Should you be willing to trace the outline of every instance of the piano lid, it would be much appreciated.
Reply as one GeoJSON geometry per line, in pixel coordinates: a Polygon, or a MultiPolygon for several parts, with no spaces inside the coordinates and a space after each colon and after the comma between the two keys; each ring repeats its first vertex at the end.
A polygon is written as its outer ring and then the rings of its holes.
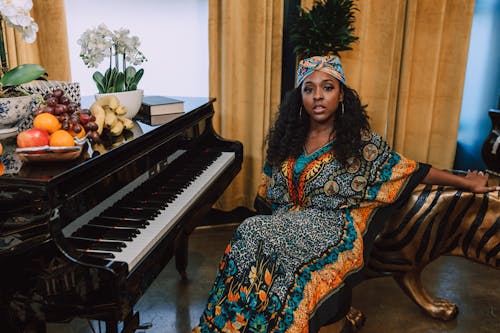
{"type": "Polygon", "coordinates": [[[60,183],[66,180],[83,174],[102,164],[104,160],[111,161],[126,161],[126,154],[134,154],[138,152],[145,154],[153,143],[153,137],[166,139],[178,129],[183,127],[196,120],[211,116],[209,108],[204,107],[212,103],[216,99],[203,97],[174,97],[184,101],[184,114],[166,123],[153,126],[148,124],[144,121],[134,120],[134,127],[118,137],[105,137],[103,144],[93,148],[88,142],[84,144],[82,153],[77,159],[68,161],[34,162],[23,162],[15,152],[16,146],[16,136],[2,140],[3,153],[0,157],[0,161],[3,165],[3,172],[0,177],[0,185],[7,186],[17,184],[28,184],[45,187],[60,183]]]}

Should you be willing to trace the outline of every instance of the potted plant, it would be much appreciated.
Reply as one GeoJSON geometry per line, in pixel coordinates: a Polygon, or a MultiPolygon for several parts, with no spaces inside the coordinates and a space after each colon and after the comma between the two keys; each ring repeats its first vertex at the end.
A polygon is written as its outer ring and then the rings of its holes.
{"type": "MultiPolygon", "coordinates": [[[[42,66],[35,64],[26,64],[20,65],[9,70],[4,70],[3,65],[0,69],[0,128],[11,127],[21,119],[27,116],[31,111],[32,96],[29,92],[22,88],[22,84],[41,78],[46,75],[46,71],[42,66]]],[[[31,43],[36,39],[36,33],[39,27],[30,15],[32,4],[32,0],[19,0],[17,1],[2,1],[0,4],[0,21],[3,20],[7,26],[12,27],[22,33],[22,37],[26,42],[31,43]]]]}
{"type": "Polygon", "coordinates": [[[359,39],[353,35],[354,29],[355,13],[358,9],[355,5],[354,0],[317,0],[312,8],[308,11],[302,8],[299,9],[299,15],[290,27],[290,40],[293,46],[293,51],[298,58],[298,60],[317,55],[326,55],[330,54],[339,56],[339,51],[351,50],[350,44],[359,39]]]}
{"type": "Polygon", "coordinates": [[[127,108],[126,118],[132,118],[136,114],[140,107],[142,101],[143,91],[137,87],[144,73],[143,69],[136,70],[135,66],[143,63],[146,59],[142,52],[138,49],[140,42],[138,36],[129,36],[130,30],[122,28],[118,30],[112,31],[104,24],[100,24],[97,28],[85,30],[78,42],[81,46],[81,51],[80,56],[85,64],[90,68],[97,68],[100,63],[109,58],[109,65],[104,73],[97,71],[93,73],[93,79],[96,84],[98,92],[96,98],[102,95],[111,93],[116,94],[121,104],[127,108]]]}

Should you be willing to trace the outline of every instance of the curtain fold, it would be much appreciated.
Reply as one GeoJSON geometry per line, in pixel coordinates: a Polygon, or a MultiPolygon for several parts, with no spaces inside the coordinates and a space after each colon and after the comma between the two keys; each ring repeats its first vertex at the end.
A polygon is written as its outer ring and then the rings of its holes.
{"type": "Polygon", "coordinates": [[[401,80],[397,104],[398,111],[395,127],[395,149],[412,158],[429,163],[440,168],[452,168],[454,161],[468,52],[474,7],[474,0],[450,0],[437,2],[432,0],[408,0],[404,42],[402,56],[401,80]]]}
{"type": "MultiPolygon", "coordinates": [[[[359,10],[356,14],[355,34],[360,39],[352,45],[353,50],[340,53],[346,76],[347,84],[359,92],[362,102],[368,105],[368,112],[372,127],[375,131],[384,136],[397,151],[410,158],[431,164],[439,168],[452,168],[455,154],[465,73],[474,6],[474,0],[380,0],[376,1],[356,1],[359,10]]],[[[302,6],[307,9],[313,8],[314,0],[302,0],[302,6]]]]}
{"type": "Polygon", "coordinates": [[[30,63],[39,64],[45,68],[49,74],[48,79],[52,80],[71,81],[67,33],[66,18],[64,0],[54,0],[50,1],[34,1],[33,7],[31,14],[39,28],[35,43],[29,44],[23,41],[20,33],[11,28],[5,28],[5,40],[7,56],[7,60],[10,68],[23,64],[30,63]]]}
{"type": "MultiPolygon", "coordinates": [[[[395,150],[410,158],[442,168],[452,168],[455,153],[465,71],[474,6],[474,0],[380,0],[376,1],[358,1],[355,25],[359,41],[353,44],[353,50],[340,53],[348,85],[358,91],[364,104],[368,104],[368,112],[373,129],[385,137],[395,150]]],[[[255,194],[264,152],[262,143],[279,103],[279,78],[281,66],[282,1],[261,0],[249,2],[210,0],[209,18],[210,28],[210,95],[216,97],[217,127],[223,137],[240,140],[244,146],[244,168],[222,200],[221,207],[228,208],[243,204],[249,207],[255,194]]],[[[302,0],[302,7],[310,9],[315,0],[302,0]]]]}
{"type": "Polygon", "coordinates": [[[244,147],[244,157],[242,170],[216,205],[224,210],[243,205],[251,208],[262,169],[264,153],[264,141],[270,122],[278,107],[280,97],[281,75],[281,55],[283,11],[283,0],[259,0],[247,1],[209,0],[209,56],[210,96],[216,98],[214,124],[216,130],[223,138],[241,141],[244,147]]]}

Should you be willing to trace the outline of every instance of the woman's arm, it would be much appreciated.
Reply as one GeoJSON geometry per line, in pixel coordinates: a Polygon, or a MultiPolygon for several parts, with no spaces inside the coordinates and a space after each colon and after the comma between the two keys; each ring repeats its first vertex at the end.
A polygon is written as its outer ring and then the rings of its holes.
{"type": "Polygon", "coordinates": [[[455,175],[447,171],[441,170],[431,167],[428,173],[421,182],[425,184],[430,184],[452,186],[466,190],[475,193],[481,193],[500,190],[500,186],[488,186],[488,174],[476,171],[468,171],[465,177],[463,176],[455,175]]]}

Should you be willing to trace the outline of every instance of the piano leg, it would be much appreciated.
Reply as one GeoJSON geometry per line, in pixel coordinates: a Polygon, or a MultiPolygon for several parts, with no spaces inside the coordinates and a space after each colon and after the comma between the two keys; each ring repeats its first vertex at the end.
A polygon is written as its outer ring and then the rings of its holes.
{"type": "MultiPolygon", "coordinates": [[[[147,323],[139,324],[139,312],[134,312],[136,313],[131,312],[123,322],[123,327],[120,333],[133,333],[139,330],[146,330],[152,328],[152,323],[147,323]]],[[[106,321],[106,333],[118,333],[118,327],[119,323],[115,321],[106,321]]]]}
{"type": "MultiPolygon", "coordinates": [[[[194,230],[197,226],[201,225],[203,220],[211,208],[211,204],[204,203],[193,207],[191,212],[195,215],[189,216],[189,221],[176,236],[174,253],[175,257],[175,265],[177,270],[181,276],[182,281],[188,279],[186,270],[188,263],[188,256],[189,236],[194,230]]],[[[215,201],[218,196],[214,197],[212,202],[216,202],[215,201]]],[[[217,194],[220,195],[221,193],[217,194]]]]}
{"type": "Polygon", "coordinates": [[[181,280],[187,280],[187,274],[186,272],[188,260],[188,245],[189,235],[183,229],[179,234],[176,239],[175,250],[175,265],[177,270],[181,276],[181,280]]]}

